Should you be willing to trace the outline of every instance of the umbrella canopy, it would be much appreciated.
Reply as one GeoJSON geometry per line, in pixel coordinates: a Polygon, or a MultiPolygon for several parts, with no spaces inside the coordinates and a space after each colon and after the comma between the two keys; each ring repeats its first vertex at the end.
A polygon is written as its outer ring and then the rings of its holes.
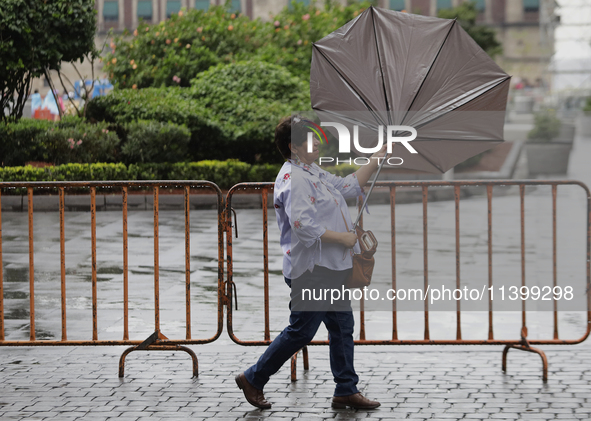
{"type": "Polygon", "coordinates": [[[360,127],[359,144],[364,147],[376,146],[378,126],[401,125],[415,127],[418,137],[412,141],[412,147],[419,153],[413,154],[406,148],[395,144],[393,154],[404,161],[396,167],[441,174],[461,162],[502,142],[504,119],[510,77],[486,54],[455,20],[441,19],[370,7],[356,18],[314,44],[311,67],[311,97],[312,107],[323,121],[339,122],[346,125],[356,124],[360,127]]]}

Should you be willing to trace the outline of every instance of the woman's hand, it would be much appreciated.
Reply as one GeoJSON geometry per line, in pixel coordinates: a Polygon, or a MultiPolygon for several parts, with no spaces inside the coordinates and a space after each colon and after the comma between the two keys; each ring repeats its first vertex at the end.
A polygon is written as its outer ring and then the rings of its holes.
{"type": "Polygon", "coordinates": [[[380,150],[372,155],[370,159],[371,159],[372,163],[376,162],[375,163],[375,167],[377,168],[378,164],[378,158],[384,158],[387,152],[387,144],[384,144],[380,150]]]}
{"type": "Polygon", "coordinates": [[[363,187],[368,181],[371,176],[376,170],[378,166],[381,161],[380,159],[385,157],[387,150],[387,145],[383,145],[381,149],[377,152],[372,155],[370,159],[370,163],[366,165],[362,165],[356,172],[356,175],[360,186],[363,187]]]}
{"type": "Polygon", "coordinates": [[[347,248],[350,249],[354,247],[357,241],[357,235],[355,232],[351,231],[347,232],[341,233],[341,244],[347,248]]]}

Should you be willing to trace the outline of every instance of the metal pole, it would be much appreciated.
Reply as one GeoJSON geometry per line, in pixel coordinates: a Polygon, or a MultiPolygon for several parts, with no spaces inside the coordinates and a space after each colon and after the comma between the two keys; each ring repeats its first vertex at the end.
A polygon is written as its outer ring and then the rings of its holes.
{"type": "Polygon", "coordinates": [[[383,158],[382,162],[379,165],[374,178],[372,181],[371,185],[367,194],[366,195],[357,217],[355,221],[353,226],[353,230],[357,227],[361,217],[362,213],[365,208],[369,198],[374,188],[375,184],[384,165],[388,158],[388,153],[386,153],[383,158]]]}

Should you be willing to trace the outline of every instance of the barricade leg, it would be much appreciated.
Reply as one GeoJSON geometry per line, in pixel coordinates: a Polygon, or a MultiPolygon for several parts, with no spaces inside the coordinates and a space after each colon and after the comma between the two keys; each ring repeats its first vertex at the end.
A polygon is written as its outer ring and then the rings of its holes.
{"type": "Polygon", "coordinates": [[[293,382],[297,381],[297,363],[296,365],[297,359],[297,353],[298,355],[297,351],[291,358],[291,382],[293,382]]]}
{"type": "Polygon", "coordinates": [[[506,345],[503,351],[502,360],[502,371],[506,373],[506,365],[507,355],[510,348],[521,350],[538,354],[542,360],[543,377],[542,375],[543,382],[547,382],[548,376],[548,365],[547,358],[545,354],[542,350],[529,346],[519,345],[506,345]]]}
{"type": "Polygon", "coordinates": [[[192,365],[193,377],[198,377],[198,360],[196,354],[192,350],[187,347],[179,345],[151,345],[146,348],[140,349],[138,344],[138,346],[131,347],[124,351],[120,358],[119,365],[119,376],[120,378],[124,377],[124,371],[125,359],[128,354],[134,351],[183,351],[187,353],[191,356],[192,360],[192,365]]]}
{"type": "Polygon", "coordinates": [[[196,355],[192,350],[187,347],[176,344],[159,344],[158,341],[162,339],[168,339],[158,331],[156,331],[141,344],[127,349],[123,353],[120,358],[119,365],[119,376],[120,378],[124,377],[124,369],[126,356],[133,351],[183,351],[189,354],[192,359],[192,365],[193,377],[198,377],[198,360],[196,355]]]}
{"type": "Polygon", "coordinates": [[[506,346],[503,351],[502,360],[502,368],[503,372],[506,372],[506,361],[508,352],[510,348],[521,350],[538,354],[541,357],[543,366],[543,382],[547,382],[548,374],[548,367],[547,358],[544,352],[541,350],[530,346],[528,339],[527,340],[528,330],[524,324],[521,331],[521,344],[511,344],[506,346]]]}
{"type": "MultiPolygon", "coordinates": [[[[291,358],[291,382],[293,382],[297,381],[297,356],[300,351],[297,351],[291,358]]],[[[301,350],[303,358],[303,364],[304,370],[309,370],[309,366],[308,353],[307,345],[301,349],[301,350]]]]}

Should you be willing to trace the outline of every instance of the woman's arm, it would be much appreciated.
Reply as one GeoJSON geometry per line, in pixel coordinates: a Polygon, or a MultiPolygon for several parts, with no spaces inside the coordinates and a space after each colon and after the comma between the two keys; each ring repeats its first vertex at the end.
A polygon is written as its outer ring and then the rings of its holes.
{"type": "Polygon", "coordinates": [[[378,167],[378,158],[383,158],[386,153],[387,147],[385,144],[380,150],[372,155],[370,159],[370,163],[366,165],[362,165],[355,173],[360,186],[360,187],[364,187],[367,183],[372,174],[375,172],[378,167]]]}
{"type": "Polygon", "coordinates": [[[338,243],[348,248],[353,248],[357,240],[357,236],[355,232],[338,232],[327,230],[320,237],[321,241],[327,243],[338,243]]]}

